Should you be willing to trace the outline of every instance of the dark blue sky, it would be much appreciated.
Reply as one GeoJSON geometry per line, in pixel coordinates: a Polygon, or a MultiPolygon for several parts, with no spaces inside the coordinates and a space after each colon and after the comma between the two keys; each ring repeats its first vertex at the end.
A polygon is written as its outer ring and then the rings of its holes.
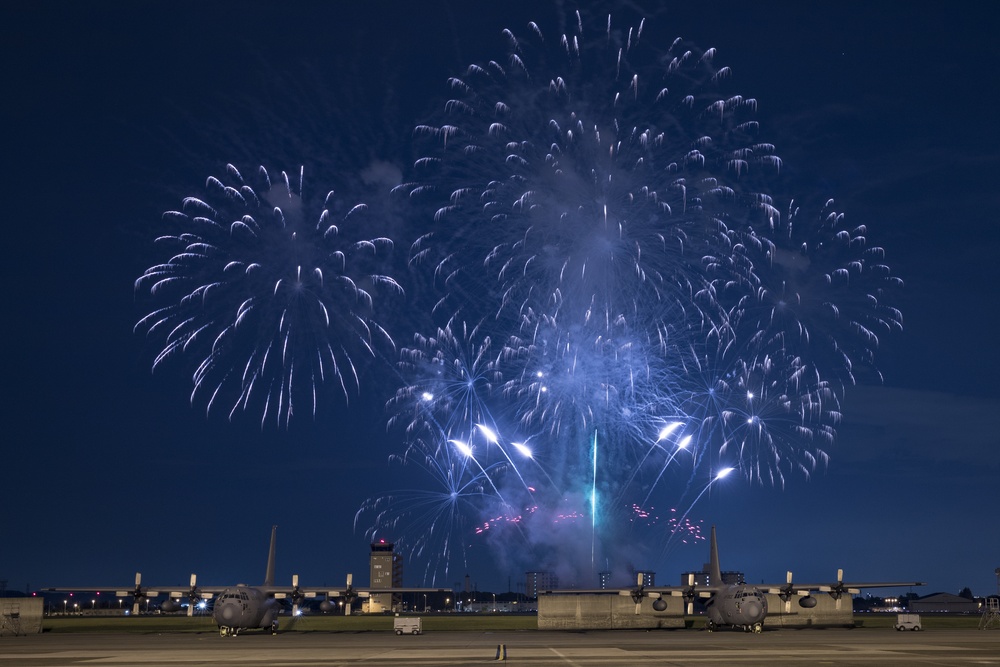
{"type": "MultiPolygon", "coordinates": [[[[132,283],[157,256],[151,242],[161,215],[231,162],[250,168],[260,162],[305,167],[307,175],[356,172],[377,161],[406,170],[415,155],[410,129],[440,108],[448,94],[446,80],[471,63],[504,55],[501,27],[554,26],[563,10],[526,3],[433,2],[273,3],[40,2],[2,9],[0,49],[8,73],[3,114],[6,323],[3,330],[5,392],[1,451],[0,576],[12,588],[129,582],[138,568],[150,582],[178,583],[194,570],[205,583],[254,582],[263,576],[268,526],[279,524],[279,578],[297,572],[310,583],[338,584],[349,570],[366,577],[368,544],[352,520],[364,499],[393,489],[385,461],[401,444],[386,433],[383,406],[393,384],[368,381],[349,411],[334,407],[285,431],[211,417],[188,403],[188,383],[177,373],[149,374],[152,351],[131,329],[142,313],[132,283]]],[[[888,252],[888,262],[907,285],[900,299],[905,329],[885,342],[879,360],[885,383],[851,388],[828,470],[772,490],[729,479],[694,509],[699,520],[719,527],[724,568],[746,571],[748,581],[782,580],[788,567],[802,580],[826,580],[841,566],[852,579],[920,579],[932,591],[995,593],[1000,544],[995,498],[1000,475],[994,419],[999,412],[995,252],[1000,240],[1000,133],[996,121],[996,12],[970,4],[872,2],[804,3],[688,2],[646,12],[633,2],[609,7],[624,23],[649,14],[647,40],[683,37],[718,50],[718,62],[731,65],[738,89],[758,99],[762,132],[784,158],[789,188],[832,198],[888,252]]],[[[473,546],[469,575],[483,588],[503,589],[521,574],[491,567],[487,544],[473,546]]],[[[656,568],[667,583],[706,558],[701,547],[676,551],[656,568]]]]}

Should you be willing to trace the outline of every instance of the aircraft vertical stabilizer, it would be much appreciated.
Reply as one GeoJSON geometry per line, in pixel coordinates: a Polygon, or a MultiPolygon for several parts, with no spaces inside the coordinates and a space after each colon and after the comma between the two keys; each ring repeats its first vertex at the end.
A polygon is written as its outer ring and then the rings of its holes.
{"type": "Polygon", "coordinates": [[[715,526],[713,525],[711,529],[709,576],[709,582],[710,586],[721,586],[723,583],[719,560],[715,526]]]}
{"type": "Polygon", "coordinates": [[[265,577],[264,586],[274,586],[275,572],[276,533],[277,526],[273,524],[272,528],[269,553],[265,577]]]}

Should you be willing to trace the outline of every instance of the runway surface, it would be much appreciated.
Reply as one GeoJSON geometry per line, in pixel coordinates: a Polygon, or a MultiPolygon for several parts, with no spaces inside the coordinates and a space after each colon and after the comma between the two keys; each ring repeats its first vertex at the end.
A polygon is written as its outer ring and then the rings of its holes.
{"type": "Polygon", "coordinates": [[[506,664],[541,666],[656,665],[740,666],[775,665],[1000,665],[1000,630],[940,630],[901,633],[886,629],[773,630],[760,635],[682,630],[558,632],[532,631],[502,633],[442,632],[402,637],[380,632],[340,633],[290,633],[273,636],[250,634],[224,639],[215,634],[46,634],[23,637],[0,637],[0,667],[125,666],[159,667],[163,666],[244,665],[252,667],[387,666],[479,665],[494,662],[500,646],[506,647],[506,664]]]}

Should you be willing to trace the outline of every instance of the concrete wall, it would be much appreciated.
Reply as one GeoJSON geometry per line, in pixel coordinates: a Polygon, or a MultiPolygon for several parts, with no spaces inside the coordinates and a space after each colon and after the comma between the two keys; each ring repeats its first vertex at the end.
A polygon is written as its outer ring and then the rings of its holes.
{"type": "Polygon", "coordinates": [[[7,636],[42,633],[43,603],[43,599],[36,597],[2,597],[0,601],[0,636],[7,636]]]}
{"type": "Polygon", "coordinates": [[[851,596],[845,594],[841,599],[840,610],[837,609],[836,601],[826,593],[819,592],[813,594],[817,602],[816,607],[809,609],[800,607],[798,603],[799,597],[793,597],[789,606],[790,611],[785,614],[785,603],[781,601],[778,595],[766,594],[768,605],[768,614],[764,622],[764,627],[833,627],[837,626],[846,627],[852,627],[854,623],[853,618],[853,608],[851,596]]]}
{"type": "MultiPolygon", "coordinates": [[[[538,597],[538,628],[549,630],[681,628],[685,626],[683,613],[684,604],[680,598],[666,598],[668,606],[664,612],[655,612],[649,598],[643,600],[639,615],[635,615],[635,604],[630,597],[611,594],[543,594],[538,597]]],[[[799,607],[797,598],[792,599],[789,612],[785,614],[785,605],[777,595],[767,594],[768,614],[764,622],[764,627],[810,627],[853,626],[853,614],[850,596],[845,595],[841,601],[841,609],[837,610],[835,600],[825,593],[815,594],[817,605],[811,609],[799,607]]]]}
{"type": "Polygon", "coordinates": [[[676,612],[680,608],[675,604],[673,611],[656,612],[652,608],[650,599],[643,600],[639,616],[635,614],[635,604],[630,597],[613,594],[543,594],[538,597],[538,628],[548,630],[587,629],[647,629],[684,627],[684,618],[676,612]]]}

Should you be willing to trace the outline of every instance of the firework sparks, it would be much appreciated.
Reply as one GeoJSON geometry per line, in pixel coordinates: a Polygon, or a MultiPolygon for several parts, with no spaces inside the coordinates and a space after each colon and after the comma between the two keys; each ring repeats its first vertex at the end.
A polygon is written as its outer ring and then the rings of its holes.
{"type": "Polygon", "coordinates": [[[783,486],[790,475],[807,476],[826,463],[839,421],[842,392],[860,367],[873,368],[880,335],[902,325],[890,295],[900,284],[885,264],[883,250],[868,243],[865,229],[846,227],[843,216],[826,209],[812,221],[791,206],[783,216],[765,185],[783,166],[774,146],[759,137],[755,100],[733,91],[730,69],[716,65],[715,49],[701,51],[677,39],[666,50],[647,46],[642,25],[620,28],[609,22],[593,33],[579,17],[566,33],[549,36],[533,22],[523,35],[506,29],[507,58],[472,66],[450,81],[452,95],[437,122],[417,126],[415,134],[425,147],[409,181],[397,189],[428,216],[428,228],[411,247],[412,265],[429,269],[439,288],[432,310],[449,324],[402,354],[405,385],[390,404],[395,422],[406,418],[408,438],[484,443],[465,457],[475,459],[504,512],[484,501],[475,509],[479,535],[516,534],[536,568],[577,560],[573,575],[585,578],[624,547],[635,550],[636,530],[659,530],[662,547],[703,539],[688,514],[713,485],[736,468],[749,482],[783,486]],[[656,505],[686,508],[661,517],[650,509],[656,505]],[[569,554],[566,545],[589,543],[588,554],[569,554]]]}
{"type": "Polygon", "coordinates": [[[345,400],[358,389],[357,358],[372,356],[375,343],[392,346],[392,339],[373,317],[373,293],[401,291],[395,280],[374,270],[377,256],[391,248],[391,239],[379,237],[350,242],[346,237],[360,226],[366,207],[360,203],[338,216],[334,192],[327,193],[314,217],[307,212],[315,197],[303,196],[303,173],[293,182],[284,172],[276,184],[262,166],[257,173],[254,185],[228,164],[225,180],[209,177],[204,198],[186,197],[180,210],[163,214],[170,232],[156,240],[171,254],[166,261],[148,268],[136,282],[136,292],[148,294],[155,308],[135,325],[148,338],[163,342],[153,365],[154,370],[175,357],[194,357],[192,401],[203,400],[209,412],[219,404],[226,405],[231,419],[237,411],[260,411],[262,424],[270,417],[286,426],[302,401],[315,416],[322,387],[332,384],[345,400]]]}

